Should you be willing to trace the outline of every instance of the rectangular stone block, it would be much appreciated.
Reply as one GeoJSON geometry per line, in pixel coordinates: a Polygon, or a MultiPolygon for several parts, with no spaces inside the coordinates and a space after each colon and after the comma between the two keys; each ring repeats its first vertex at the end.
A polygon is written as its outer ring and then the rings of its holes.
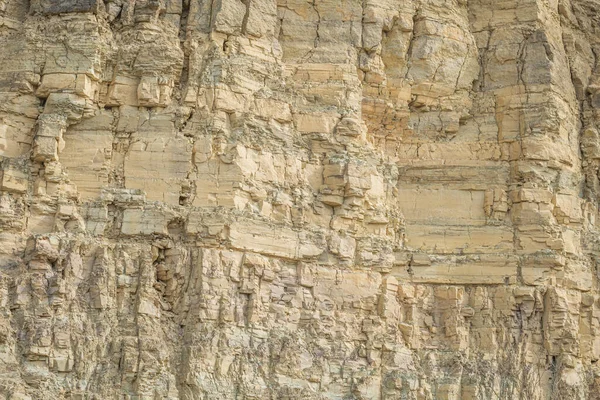
{"type": "Polygon", "coordinates": [[[42,76],[42,80],[40,85],[36,91],[36,95],[39,97],[48,97],[49,93],[56,92],[63,90],[74,90],[76,85],[77,75],[75,74],[68,74],[54,73],[52,74],[46,74],[42,76]]]}
{"type": "Polygon", "coordinates": [[[5,164],[0,171],[0,191],[10,192],[17,193],[26,193],[28,188],[29,178],[27,171],[21,170],[16,167],[5,162],[5,164]]]}
{"type": "Polygon", "coordinates": [[[198,173],[198,177],[196,181],[196,196],[193,202],[193,206],[214,206],[235,207],[242,204],[237,201],[242,200],[238,195],[237,187],[242,183],[243,179],[242,171],[236,163],[226,164],[217,159],[214,159],[204,163],[197,164],[198,173]]]}
{"type": "Polygon", "coordinates": [[[61,163],[72,182],[76,184],[82,200],[92,199],[100,196],[102,189],[108,185],[109,164],[112,153],[113,135],[112,131],[104,131],[100,130],[96,131],[70,131],[64,138],[65,142],[65,147],[61,153],[61,163]]]}
{"type": "Polygon", "coordinates": [[[398,279],[421,283],[456,284],[506,284],[515,283],[517,278],[517,260],[515,257],[499,255],[482,255],[476,258],[449,258],[444,261],[433,261],[431,265],[400,267],[396,267],[392,270],[392,274],[398,279]]]}
{"type": "Polygon", "coordinates": [[[248,220],[241,220],[231,224],[229,228],[229,238],[233,249],[246,250],[262,254],[269,255],[291,259],[299,259],[305,257],[314,257],[323,252],[324,247],[318,246],[309,238],[285,226],[275,226],[248,220]]]}
{"type": "Polygon", "coordinates": [[[399,205],[408,224],[449,225],[484,225],[486,221],[484,209],[484,190],[478,191],[447,189],[423,189],[407,186],[399,186],[399,205]]]}
{"type": "Polygon", "coordinates": [[[138,101],[140,106],[150,107],[155,106],[160,104],[160,91],[157,77],[142,77],[137,89],[137,95],[138,101]]]}
{"type": "Polygon", "coordinates": [[[167,216],[159,210],[153,209],[126,209],[123,214],[123,220],[121,228],[121,232],[126,235],[150,235],[152,234],[167,235],[168,231],[167,227],[168,221],[167,216]]]}
{"type": "Polygon", "coordinates": [[[407,248],[414,250],[426,251],[441,254],[445,254],[458,253],[462,254],[469,253],[500,253],[511,252],[514,246],[513,243],[514,236],[512,228],[504,226],[476,226],[470,227],[456,226],[416,225],[406,225],[406,244],[407,248]]]}
{"type": "Polygon", "coordinates": [[[108,88],[108,89],[105,101],[107,105],[112,106],[126,105],[137,106],[138,102],[137,95],[139,82],[137,79],[121,76],[117,76],[108,88]]]}
{"type": "Polygon", "coordinates": [[[65,73],[54,73],[43,75],[41,84],[36,91],[36,96],[46,98],[52,93],[57,92],[70,92],[90,99],[94,98],[97,85],[90,77],[85,74],[65,73]]]}
{"type": "MultiPolygon", "coordinates": [[[[509,178],[509,169],[507,163],[488,161],[445,161],[443,165],[440,165],[440,161],[434,160],[423,160],[425,161],[413,162],[408,166],[403,168],[403,172],[399,177],[399,182],[407,185],[412,184],[429,185],[452,184],[452,187],[458,189],[470,189],[481,190],[489,188],[492,185],[506,185],[509,178]]],[[[464,146],[461,146],[463,156],[465,156],[464,146]]],[[[433,148],[436,152],[441,150],[438,148],[433,148]]]]}
{"type": "Polygon", "coordinates": [[[124,174],[126,182],[128,188],[140,189],[146,192],[148,200],[162,201],[174,205],[178,205],[182,182],[186,179],[192,164],[192,145],[186,138],[162,138],[158,137],[148,140],[139,140],[129,148],[128,156],[124,163],[124,174]]]}
{"type": "Polygon", "coordinates": [[[54,92],[49,95],[44,108],[44,114],[55,114],[65,116],[69,121],[74,122],[81,119],[86,105],[86,99],[74,93],[60,93],[54,92]]]}
{"type": "Polygon", "coordinates": [[[294,118],[295,125],[299,132],[304,133],[332,133],[335,126],[338,120],[338,114],[296,114],[294,118]]]}
{"type": "Polygon", "coordinates": [[[258,253],[293,259],[298,257],[300,243],[298,233],[286,227],[277,227],[259,223],[252,221],[238,221],[230,225],[230,236],[231,246],[236,249],[253,251],[258,253]]]}
{"type": "Polygon", "coordinates": [[[554,205],[553,213],[560,222],[565,223],[578,223],[582,222],[583,216],[581,206],[581,200],[577,195],[563,194],[560,193],[555,195],[552,201],[554,205]]]}
{"type": "Polygon", "coordinates": [[[291,121],[292,117],[289,104],[283,102],[271,99],[256,98],[254,102],[255,104],[255,111],[258,116],[267,119],[274,119],[280,122],[287,122],[291,121]]]}
{"type": "Polygon", "coordinates": [[[57,138],[51,137],[36,137],[34,140],[33,152],[32,157],[35,161],[41,162],[58,161],[58,142],[57,138]]]}

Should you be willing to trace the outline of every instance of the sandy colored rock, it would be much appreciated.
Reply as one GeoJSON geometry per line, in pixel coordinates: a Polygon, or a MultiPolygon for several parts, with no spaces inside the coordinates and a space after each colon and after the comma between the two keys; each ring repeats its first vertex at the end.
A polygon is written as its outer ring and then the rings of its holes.
{"type": "Polygon", "coordinates": [[[520,1],[454,0],[216,0],[0,0],[0,398],[25,400],[84,399],[312,399],[434,400],[483,399],[596,399],[600,390],[600,287],[598,282],[600,171],[599,0],[520,1]]]}

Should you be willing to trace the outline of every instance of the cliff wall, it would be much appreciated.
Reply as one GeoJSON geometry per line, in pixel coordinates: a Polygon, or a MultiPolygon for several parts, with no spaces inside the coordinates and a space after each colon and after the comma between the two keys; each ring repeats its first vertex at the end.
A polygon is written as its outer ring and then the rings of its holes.
{"type": "Polygon", "coordinates": [[[0,0],[0,395],[17,400],[70,399],[188,400],[255,399],[412,399],[600,399],[600,314],[598,205],[600,193],[600,0],[0,0]]]}

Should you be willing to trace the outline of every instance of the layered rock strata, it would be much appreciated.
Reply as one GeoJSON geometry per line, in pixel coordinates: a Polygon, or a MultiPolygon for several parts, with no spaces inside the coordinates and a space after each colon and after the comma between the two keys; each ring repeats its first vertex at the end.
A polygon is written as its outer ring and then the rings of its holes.
{"type": "Polygon", "coordinates": [[[589,0],[0,0],[0,394],[9,399],[249,399],[595,399],[600,391],[600,313],[598,208],[600,195],[600,1],[589,0]]]}

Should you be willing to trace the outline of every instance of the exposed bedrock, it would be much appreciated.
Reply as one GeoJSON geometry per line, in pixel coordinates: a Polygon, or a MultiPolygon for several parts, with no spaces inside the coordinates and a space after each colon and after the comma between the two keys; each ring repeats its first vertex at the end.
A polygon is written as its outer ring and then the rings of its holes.
{"type": "Polygon", "coordinates": [[[600,193],[600,0],[0,0],[0,397],[12,400],[97,399],[159,400],[298,399],[327,400],[600,399],[600,311],[598,210],[600,193]]]}

